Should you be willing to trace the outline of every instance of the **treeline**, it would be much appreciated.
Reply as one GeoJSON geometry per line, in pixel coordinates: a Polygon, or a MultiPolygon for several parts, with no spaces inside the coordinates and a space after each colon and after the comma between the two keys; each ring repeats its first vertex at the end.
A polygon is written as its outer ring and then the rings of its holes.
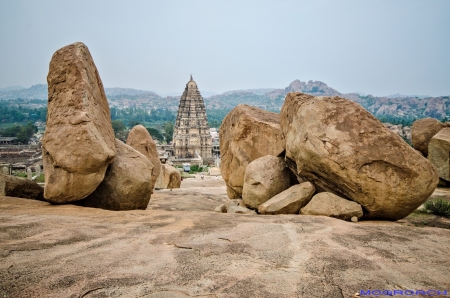
{"type": "Polygon", "coordinates": [[[47,107],[31,108],[19,106],[13,106],[5,104],[0,105],[0,123],[23,123],[40,121],[45,122],[47,113],[47,107]]]}
{"type": "Polygon", "coordinates": [[[32,136],[38,131],[38,128],[30,122],[29,122],[25,125],[21,125],[23,126],[18,125],[9,127],[4,129],[0,129],[0,137],[14,137],[18,138],[12,143],[18,143],[27,144],[32,136]]]}
{"type": "MultiPolygon", "coordinates": [[[[111,120],[121,120],[124,124],[130,128],[136,123],[153,123],[152,127],[158,126],[158,124],[163,124],[167,122],[175,123],[177,113],[176,111],[172,111],[166,108],[151,109],[150,111],[145,110],[141,108],[125,108],[121,109],[114,107],[110,109],[111,113],[111,120]]],[[[207,110],[208,123],[210,127],[214,127],[219,128],[221,124],[223,119],[230,110],[207,110]]]]}

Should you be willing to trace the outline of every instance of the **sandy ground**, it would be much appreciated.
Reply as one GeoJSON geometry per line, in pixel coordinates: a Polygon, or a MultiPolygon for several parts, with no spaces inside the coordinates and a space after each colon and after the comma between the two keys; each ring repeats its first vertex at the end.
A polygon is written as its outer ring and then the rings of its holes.
{"type": "Polygon", "coordinates": [[[361,290],[403,290],[407,289],[450,290],[450,230],[441,228],[408,226],[401,222],[365,221],[354,223],[318,216],[282,215],[274,216],[227,214],[211,212],[219,204],[227,201],[224,181],[205,176],[205,180],[191,178],[183,181],[181,190],[155,190],[147,210],[117,212],[71,205],[53,206],[43,202],[0,196],[0,297],[318,297],[351,297],[361,290]]]}

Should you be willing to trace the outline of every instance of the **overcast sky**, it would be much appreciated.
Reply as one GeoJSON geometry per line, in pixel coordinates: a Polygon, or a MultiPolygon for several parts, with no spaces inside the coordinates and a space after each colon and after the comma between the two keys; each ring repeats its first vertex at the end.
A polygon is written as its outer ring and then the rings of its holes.
{"type": "Polygon", "coordinates": [[[45,83],[51,56],[57,49],[77,41],[83,42],[89,47],[105,87],[124,87],[163,92],[182,92],[191,72],[201,91],[225,92],[229,90],[259,88],[283,88],[296,78],[303,81],[319,80],[344,93],[357,91],[377,95],[386,95],[395,93],[423,95],[450,95],[450,1],[383,0],[363,1],[312,0],[308,1],[259,0],[217,1],[211,0],[105,1],[85,0],[69,1],[0,0],[0,88],[17,85],[27,87],[39,83],[45,83]]]}

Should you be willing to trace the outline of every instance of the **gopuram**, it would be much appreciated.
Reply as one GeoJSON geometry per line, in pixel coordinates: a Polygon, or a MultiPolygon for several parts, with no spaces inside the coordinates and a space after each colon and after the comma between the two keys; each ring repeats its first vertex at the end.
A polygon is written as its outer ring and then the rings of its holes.
{"type": "Polygon", "coordinates": [[[195,164],[210,163],[213,161],[212,150],[212,138],[210,134],[210,129],[208,124],[204,101],[198,89],[196,82],[193,80],[191,75],[190,81],[186,85],[186,87],[181,97],[173,135],[173,145],[174,159],[171,161],[177,164],[188,163],[195,164]]]}

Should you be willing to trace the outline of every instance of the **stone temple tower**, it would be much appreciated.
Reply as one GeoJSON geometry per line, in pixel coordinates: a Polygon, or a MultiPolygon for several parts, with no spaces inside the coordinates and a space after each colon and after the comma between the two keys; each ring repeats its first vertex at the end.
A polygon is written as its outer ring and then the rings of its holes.
{"type": "Polygon", "coordinates": [[[177,159],[194,159],[200,157],[206,162],[212,161],[212,139],[210,133],[204,102],[196,83],[191,76],[190,80],[186,85],[186,87],[181,97],[178,112],[174,129],[173,140],[174,154],[177,159]]]}

